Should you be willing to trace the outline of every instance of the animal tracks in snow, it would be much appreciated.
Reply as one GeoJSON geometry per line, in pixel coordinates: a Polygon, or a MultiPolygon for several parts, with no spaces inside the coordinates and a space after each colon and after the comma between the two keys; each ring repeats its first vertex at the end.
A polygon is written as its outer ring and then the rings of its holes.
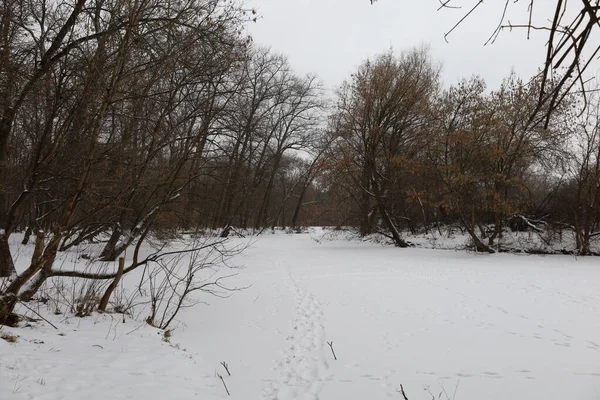
{"type": "MultiPolygon", "coordinates": [[[[470,296],[464,293],[445,287],[445,291],[451,293],[459,298],[459,304],[462,309],[467,309],[469,304],[479,304],[480,308],[484,307],[491,312],[487,313],[480,312],[474,315],[474,310],[469,309],[464,312],[461,317],[464,320],[473,322],[476,328],[504,332],[506,335],[523,338],[529,337],[541,343],[547,343],[555,346],[568,348],[575,347],[585,347],[590,350],[599,351],[600,347],[594,343],[580,339],[559,329],[553,329],[542,324],[535,318],[516,311],[492,304],[481,297],[475,296],[470,296]],[[520,330],[512,329],[508,330],[502,327],[503,323],[496,323],[496,321],[506,317],[520,319],[522,328],[520,330]]],[[[558,293],[570,301],[577,299],[576,303],[580,303],[578,296],[568,296],[563,293],[558,293]]],[[[445,318],[444,322],[451,325],[455,325],[451,319],[445,318]]],[[[590,302],[596,299],[586,297],[585,300],[590,302]]],[[[537,289],[542,290],[542,288],[534,285],[537,289]]]]}
{"type": "Polygon", "coordinates": [[[327,375],[328,364],[326,360],[325,332],[322,307],[312,294],[301,285],[291,271],[285,271],[284,280],[295,297],[295,316],[291,324],[291,331],[286,338],[289,344],[281,359],[276,362],[276,369],[278,373],[278,378],[276,382],[269,382],[263,392],[265,400],[318,400],[320,392],[327,375]]]}

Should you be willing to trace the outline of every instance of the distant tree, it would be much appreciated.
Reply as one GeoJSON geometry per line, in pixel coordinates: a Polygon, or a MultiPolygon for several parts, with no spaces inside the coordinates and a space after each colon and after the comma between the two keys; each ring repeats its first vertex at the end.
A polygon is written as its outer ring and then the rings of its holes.
{"type": "Polygon", "coordinates": [[[430,114],[430,108],[438,87],[438,70],[426,49],[414,49],[397,56],[390,52],[362,64],[350,80],[343,85],[333,117],[333,133],[338,139],[336,145],[340,166],[348,171],[346,178],[352,187],[359,209],[361,231],[363,235],[369,232],[373,223],[372,218],[375,210],[397,246],[406,247],[408,243],[402,238],[399,228],[399,222],[403,217],[407,188],[406,181],[410,173],[410,164],[418,155],[427,139],[427,125],[430,114]]]}
{"type": "Polygon", "coordinates": [[[299,76],[293,72],[286,58],[263,48],[250,48],[247,60],[241,69],[237,71],[239,82],[238,91],[230,103],[228,112],[224,113],[219,121],[224,133],[220,146],[224,151],[221,163],[223,167],[216,183],[217,190],[216,209],[213,215],[212,225],[214,229],[233,224],[246,228],[250,226],[259,230],[274,223],[282,204],[272,205],[278,174],[285,169],[285,159],[295,151],[308,151],[319,138],[318,126],[324,106],[321,84],[314,76],[299,76]]]}
{"type": "Polygon", "coordinates": [[[580,254],[590,254],[591,238],[599,236],[600,224],[600,100],[597,94],[590,99],[590,106],[586,114],[580,117],[577,122],[569,125],[575,145],[570,162],[571,181],[564,187],[569,194],[568,198],[561,199],[565,205],[569,204],[568,211],[573,215],[569,216],[572,221],[576,242],[576,248],[580,254]]]}
{"type": "Polygon", "coordinates": [[[443,187],[441,202],[446,208],[455,212],[472,239],[477,250],[491,252],[496,239],[501,237],[506,216],[522,211],[528,192],[525,184],[529,175],[555,161],[564,147],[565,131],[555,124],[549,130],[527,123],[536,106],[537,93],[535,85],[525,85],[512,73],[498,90],[486,93],[484,82],[478,78],[463,81],[458,85],[447,90],[441,97],[439,106],[441,129],[439,138],[431,142],[430,153],[437,168],[443,187]],[[494,229],[489,233],[484,226],[492,222],[494,229]]]}

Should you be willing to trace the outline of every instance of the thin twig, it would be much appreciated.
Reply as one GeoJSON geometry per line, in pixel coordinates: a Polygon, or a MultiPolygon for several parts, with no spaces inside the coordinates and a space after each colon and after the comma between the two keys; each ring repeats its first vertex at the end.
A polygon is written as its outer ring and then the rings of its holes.
{"type": "Polygon", "coordinates": [[[528,25],[527,38],[529,41],[530,37],[532,22],[533,12],[534,0],[531,0],[528,9],[529,7],[529,14],[528,25]]]}
{"type": "Polygon", "coordinates": [[[43,320],[53,327],[54,329],[58,330],[58,328],[48,320],[36,311],[28,306],[23,302],[20,302],[20,304],[24,306],[26,308],[34,313],[38,316],[43,320]]]}
{"type": "Polygon", "coordinates": [[[441,0],[437,0],[440,2],[440,7],[436,10],[438,11],[444,8],[455,9],[459,9],[462,7],[458,6],[452,6],[448,4],[453,0],[446,0],[442,2],[441,0]]]}
{"type": "Polygon", "coordinates": [[[457,391],[459,386],[460,380],[458,380],[456,384],[452,399],[453,400],[455,400],[457,391]]]}
{"type": "Polygon", "coordinates": [[[230,396],[230,393],[225,382],[223,377],[219,374],[217,374],[218,377],[222,382],[228,396],[230,396]]]}
{"type": "Polygon", "coordinates": [[[147,325],[147,323],[143,323],[136,328],[126,333],[126,335],[128,335],[138,330],[142,327],[146,325],[147,325]]]}
{"type": "Polygon", "coordinates": [[[408,397],[407,397],[403,388],[403,386],[404,385],[400,384],[400,390],[397,390],[397,392],[401,393],[404,399],[404,400],[408,400],[408,397]]]}
{"type": "Polygon", "coordinates": [[[494,43],[499,34],[502,29],[510,1],[511,0],[506,0],[505,3],[502,15],[498,24],[498,25],[492,34],[485,43],[484,46],[490,43],[494,43]]]}
{"type": "Polygon", "coordinates": [[[228,376],[231,376],[231,374],[228,367],[228,363],[227,363],[223,361],[222,363],[221,361],[221,364],[224,368],[228,374],[228,376]]]}
{"type": "Polygon", "coordinates": [[[474,12],[483,2],[483,0],[480,0],[477,4],[456,23],[448,32],[444,34],[444,39],[447,43],[448,42],[447,38],[464,20],[468,18],[470,14],[474,12]]]}
{"type": "Polygon", "coordinates": [[[337,359],[333,346],[333,341],[329,342],[327,342],[327,343],[331,349],[334,359],[334,360],[338,360],[337,359]]]}

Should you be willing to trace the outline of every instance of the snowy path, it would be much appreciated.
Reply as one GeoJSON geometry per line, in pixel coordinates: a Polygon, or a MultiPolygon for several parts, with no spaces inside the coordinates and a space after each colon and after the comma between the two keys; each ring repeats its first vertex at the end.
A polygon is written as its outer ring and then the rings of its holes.
{"type": "Polygon", "coordinates": [[[264,400],[294,399],[318,400],[323,383],[326,378],[326,370],[329,364],[325,360],[325,329],[323,325],[323,314],[321,306],[314,296],[301,285],[290,271],[286,271],[284,280],[294,295],[296,306],[295,317],[291,325],[291,334],[285,338],[290,343],[281,360],[277,361],[276,368],[279,372],[279,376],[277,382],[270,383],[265,390],[264,400]]]}
{"type": "Polygon", "coordinates": [[[410,400],[430,400],[432,396],[455,400],[563,399],[594,400],[600,397],[600,259],[557,256],[476,255],[462,252],[391,248],[345,241],[315,243],[306,235],[265,235],[235,261],[245,267],[229,284],[251,287],[226,299],[203,297],[209,304],[184,310],[171,341],[187,351],[178,350],[165,343],[150,328],[126,334],[140,324],[119,324],[116,336],[103,318],[73,319],[58,328],[68,336],[60,336],[51,328],[23,331],[21,343],[15,347],[0,340],[0,398],[17,399],[151,399],[160,395],[175,399],[282,400],[327,400],[402,399],[397,390],[402,383],[410,400]],[[217,374],[222,374],[232,395],[228,397],[217,374]],[[227,362],[232,374],[228,377],[219,363],[227,362]],[[333,341],[338,361],[333,359],[328,342],[333,341]]]}

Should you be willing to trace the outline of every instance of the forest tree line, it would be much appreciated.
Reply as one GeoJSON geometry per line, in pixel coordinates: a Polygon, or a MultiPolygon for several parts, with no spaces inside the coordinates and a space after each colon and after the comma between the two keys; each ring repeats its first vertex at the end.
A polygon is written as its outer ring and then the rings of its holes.
{"type": "Polygon", "coordinates": [[[509,71],[500,88],[488,88],[481,77],[468,77],[449,87],[442,83],[440,67],[426,48],[384,53],[365,62],[336,90],[333,102],[316,77],[296,73],[285,57],[254,44],[245,32],[245,25],[255,19],[255,11],[226,0],[77,0],[73,2],[3,0],[0,25],[0,276],[15,272],[8,241],[15,232],[24,232],[23,244],[42,232],[45,238],[38,258],[11,283],[6,293],[19,294],[26,284],[35,287],[58,273],[53,266],[57,253],[100,237],[106,238],[99,260],[115,260],[127,247],[139,245],[150,235],[182,230],[195,232],[232,226],[259,232],[266,228],[320,225],[356,227],[362,235],[381,231],[401,247],[408,245],[402,231],[439,228],[442,224],[458,224],[469,233],[477,250],[491,252],[506,227],[540,230],[555,226],[574,232],[579,253],[588,253],[600,221],[600,104],[595,96],[572,93],[549,111],[540,100],[540,87],[550,87],[554,82],[537,78],[524,80],[509,71]]]}

